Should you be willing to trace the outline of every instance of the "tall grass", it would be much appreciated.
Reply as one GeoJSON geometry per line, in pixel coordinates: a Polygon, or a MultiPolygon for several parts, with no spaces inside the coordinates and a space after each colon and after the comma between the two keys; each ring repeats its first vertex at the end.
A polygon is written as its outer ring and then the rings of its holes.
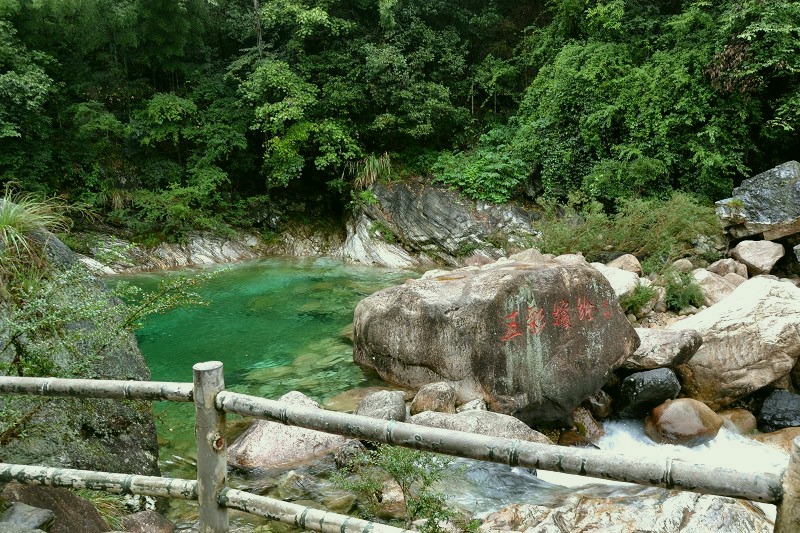
{"type": "Polygon", "coordinates": [[[608,214],[598,202],[581,203],[576,199],[565,206],[545,204],[545,216],[541,223],[542,239],[542,251],[557,254],[582,252],[589,261],[605,261],[612,255],[622,252],[633,254],[643,260],[642,265],[647,271],[661,271],[677,259],[693,254],[694,243],[701,237],[717,238],[722,236],[722,227],[713,207],[701,203],[691,195],[677,191],[667,199],[624,199],[616,213],[608,214]]]}

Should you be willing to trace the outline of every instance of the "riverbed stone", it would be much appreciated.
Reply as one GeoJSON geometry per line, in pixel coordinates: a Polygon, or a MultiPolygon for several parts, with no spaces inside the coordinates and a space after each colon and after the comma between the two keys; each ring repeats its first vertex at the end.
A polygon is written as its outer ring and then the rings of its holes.
{"type": "Polygon", "coordinates": [[[645,434],[652,440],[659,443],[692,446],[703,444],[715,438],[723,423],[723,419],[701,402],[688,398],[682,398],[674,400],[669,400],[653,409],[645,420],[645,434]]]}
{"type": "Polygon", "coordinates": [[[513,504],[487,516],[480,528],[483,533],[494,533],[504,531],[516,531],[532,533],[595,532],[679,533],[733,532],[742,533],[771,533],[774,525],[759,508],[745,501],[726,497],[707,495],[675,490],[669,491],[659,488],[641,487],[622,489],[614,487],[602,488],[597,487],[590,492],[573,494],[553,505],[513,504]]]}
{"type": "Polygon", "coordinates": [[[631,357],[623,363],[623,368],[634,370],[651,370],[657,368],[677,366],[685,363],[696,353],[702,343],[702,336],[695,330],[673,330],[653,328],[636,328],[636,332],[640,339],[640,345],[631,357]]]}
{"type": "Polygon", "coordinates": [[[740,434],[746,434],[754,431],[757,427],[757,419],[753,413],[746,409],[738,408],[734,409],[727,409],[717,412],[718,415],[723,418],[726,428],[730,429],[740,434]]]}
{"type": "Polygon", "coordinates": [[[591,263],[591,266],[598,270],[610,283],[617,297],[621,299],[633,293],[639,283],[639,276],[632,272],[618,268],[607,266],[601,263],[591,263]]]}
{"type": "Polygon", "coordinates": [[[759,429],[763,432],[770,432],[775,431],[789,427],[800,427],[800,395],[792,393],[786,390],[774,390],[765,398],[757,417],[759,429]]]}
{"type": "Polygon", "coordinates": [[[597,419],[603,419],[610,416],[612,409],[612,398],[605,390],[601,389],[584,400],[583,405],[588,408],[593,417],[597,419]]]}
{"type": "Polygon", "coordinates": [[[668,329],[678,331],[693,329],[701,334],[703,343],[691,359],[676,368],[686,396],[702,401],[714,409],[719,409],[789,374],[800,355],[800,288],[763,276],[748,279],[725,300],[697,314],[670,325],[668,329]]]}
{"type": "Polygon", "coordinates": [[[769,241],[751,241],[747,240],[741,242],[731,251],[731,255],[736,259],[747,266],[748,272],[750,276],[769,273],[777,262],[785,255],[785,249],[781,244],[769,241]]]}
{"type": "Polygon", "coordinates": [[[133,533],[173,533],[176,529],[176,525],[156,511],[141,511],[122,518],[121,524],[126,532],[133,533]]]}
{"type": "Polygon", "coordinates": [[[752,435],[751,438],[756,441],[770,446],[783,452],[788,454],[791,453],[794,439],[800,436],[800,427],[789,427],[777,431],[752,435]]]}
{"type": "MultiPolygon", "coordinates": [[[[333,453],[348,440],[345,437],[264,420],[255,420],[247,430],[228,447],[228,464],[241,468],[270,468],[287,467],[308,462],[333,453]]],[[[293,391],[282,396],[277,400],[294,405],[315,408],[320,408],[318,403],[299,392],[293,391]]]]}
{"type": "Polygon", "coordinates": [[[594,418],[589,410],[582,406],[578,406],[573,413],[573,422],[576,429],[579,433],[593,443],[597,443],[605,434],[605,431],[602,425],[594,418]]]}
{"type": "Polygon", "coordinates": [[[681,386],[674,372],[668,368],[659,368],[632,374],[623,379],[620,388],[618,402],[618,415],[623,418],[640,418],[647,415],[650,410],[668,400],[675,399],[680,391],[681,386]]]}
{"type": "Polygon", "coordinates": [[[609,267],[620,269],[633,273],[640,277],[644,274],[639,260],[633,254],[624,254],[605,264],[609,267]]]}
{"type": "Polygon", "coordinates": [[[604,277],[581,258],[562,260],[557,258],[536,263],[523,263],[506,260],[480,268],[459,269],[440,276],[417,280],[377,292],[358,303],[354,316],[355,336],[353,358],[358,365],[375,370],[385,381],[415,388],[428,383],[446,381],[455,387],[459,403],[478,398],[485,399],[490,410],[516,416],[528,423],[565,420],[579,403],[600,389],[612,372],[634,352],[640,340],[624,316],[611,287],[604,277]]]}
{"type": "Polygon", "coordinates": [[[728,296],[735,290],[736,286],[723,277],[707,270],[702,269],[696,269],[692,272],[692,276],[695,281],[700,287],[702,291],[704,299],[704,305],[711,306],[721,301],[728,296]]]}
{"type": "Polygon", "coordinates": [[[38,524],[28,523],[28,527],[45,529],[51,533],[70,533],[78,531],[89,533],[99,533],[110,529],[100,514],[90,502],[65,488],[61,488],[33,485],[24,485],[14,482],[6,485],[0,494],[0,499],[15,502],[37,510],[31,517],[35,516],[46,521],[38,524]]]}
{"type": "Polygon", "coordinates": [[[398,391],[381,390],[368,395],[361,401],[356,409],[354,414],[387,420],[405,421],[407,413],[404,392],[398,391]]]}
{"type": "Polygon", "coordinates": [[[723,277],[730,273],[733,273],[746,279],[748,276],[747,266],[732,258],[723,258],[709,265],[706,269],[707,270],[723,277]]]}
{"type": "Polygon", "coordinates": [[[409,423],[425,426],[480,434],[490,436],[522,440],[539,443],[552,444],[550,440],[543,434],[533,429],[514,417],[488,411],[473,410],[454,414],[443,413],[432,411],[425,411],[409,418],[409,423]]]}
{"type": "Polygon", "coordinates": [[[414,415],[424,411],[434,411],[446,413],[456,413],[456,390],[452,385],[446,382],[437,382],[423,385],[419,390],[412,401],[410,407],[410,414],[414,415]]]}

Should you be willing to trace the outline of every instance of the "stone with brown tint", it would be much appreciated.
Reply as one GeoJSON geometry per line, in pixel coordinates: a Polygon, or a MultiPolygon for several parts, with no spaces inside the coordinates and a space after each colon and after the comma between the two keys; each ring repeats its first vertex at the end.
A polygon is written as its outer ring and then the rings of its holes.
{"type": "Polygon", "coordinates": [[[438,382],[424,385],[418,391],[410,405],[410,413],[414,415],[424,411],[434,411],[446,413],[455,413],[456,397],[456,392],[453,386],[445,382],[438,382]]]}
{"type": "Polygon", "coordinates": [[[691,446],[703,444],[715,438],[723,423],[723,419],[701,402],[688,398],[682,398],[668,401],[654,408],[645,420],[645,432],[650,439],[658,443],[691,446]]]}
{"type": "Polygon", "coordinates": [[[529,263],[504,260],[479,268],[461,269],[383,290],[361,301],[354,312],[354,361],[361,366],[373,369],[386,381],[417,388],[427,383],[446,381],[455,387],[459,402],[482,397],[491,410],[516,416],[527,423],[566,420],[579,403],[600,389],[612,371],[630,356],[638,345],[639,339],[622,312],[611,287],[604,277],[578,256],[529,263]]]}
{"type": "Polygon", "coordinates": [[[736,408],[738,409],[726,409],[717,413],[724,421],[726,427],[738,433],[743,434],[754,431],[757,427],[757,421],[755,415],[746,409],[736,408]]]}

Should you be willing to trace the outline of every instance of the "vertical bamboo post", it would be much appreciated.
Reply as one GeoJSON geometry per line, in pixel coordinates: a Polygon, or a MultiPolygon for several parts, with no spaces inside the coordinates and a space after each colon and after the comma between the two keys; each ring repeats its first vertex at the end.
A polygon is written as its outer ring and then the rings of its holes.
{"type": "Polygon", "coordinates": [[[777,505],[777,513],[774,532],[779,533],[794,533],[800,531],[800,437],[795,437],[792,443],[788,466],[784,476],[782,486],[783,486],[781,502],[777,505]]]}
{"type": "Polygon", "coordinates": [[[196,414],[195,432],[197,455],[197,471],[199,511],[199,533],[223,533],[229,530],[228,514],[227,508],[218,504],[218,496],[226,484],[227,468],[227,458],[225,438],[225,412],[217,410],[215,404],[216,395],[224,389],[223,364],[218,361],[196,363],[193,367],[194,399],[196,414]]]}

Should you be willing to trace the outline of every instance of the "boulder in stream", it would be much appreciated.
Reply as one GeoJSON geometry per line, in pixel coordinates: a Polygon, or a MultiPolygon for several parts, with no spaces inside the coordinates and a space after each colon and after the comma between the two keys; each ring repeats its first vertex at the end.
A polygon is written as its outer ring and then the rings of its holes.
{"type": "Polygon", "coordinates": [[[558,259],[527,263],[504,260],[482,267],[469,267],[417,280],[377,292],[363,300],[355,307],[353,360],[361,366],[375,370],[384,380],[416,389],[427,383],[446,381],[456,388],[459,404],[477,398],[485,399],[491,411],[514,415],[527,423],[567,420],[577,405],[602,387],[613,370],[626,361],[640,343],[636,333],[625,317],[609,284],[604,277],[577,255],[565,262],[558,259]]]}
{"type": "Polygon", "coordinates": [[[645,433],[651,440],[663,444],[673,444],[691,446],[703,444],[715,438],[723,424],[723,419],[701,402],[688,398],[682,398],[675,400],[669,400],[653,409],[645,420],[645,433]]]}
{"type": "MultiPolygon", "coordinates": [[[[255,420],[247,430],[228,447],[228,464],[242,468],[280,468],[304,463],[328,454],[332,454],[347,441],[345,437],[264,420],[255,420]]],[[[279,401],[312,408],[320,408],[318,403],[299,392],[293,391],[280,397],[279,401]]]]}
{"type": "Polygon", "coordinates": [[[668,329],[676,331],[697,330],[704,340],[694,356],[676,369],[686,395],[704,402],[713,409],[719,409],[789,374],[800,355],[800,289],[792,284],[761,276],[745,281],[725,300],[694,315],[671,325],[668,329]]]}

